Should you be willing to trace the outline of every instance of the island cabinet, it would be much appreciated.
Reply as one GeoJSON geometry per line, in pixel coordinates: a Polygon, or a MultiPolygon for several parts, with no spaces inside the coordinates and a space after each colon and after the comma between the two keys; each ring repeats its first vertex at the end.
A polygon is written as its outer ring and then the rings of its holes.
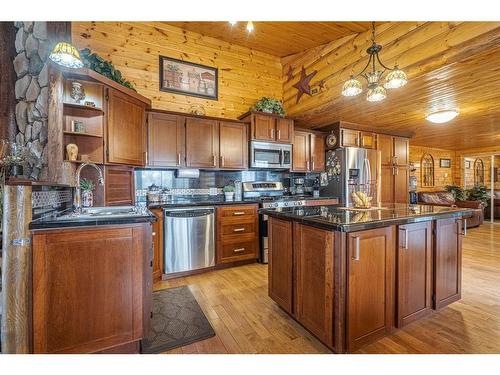
{"type": "Polygon", "coordinates": [[[106,88],[107,110],[106,162],[112,164],[122,164],[134,166],[143,166],[147,163],[146,144],[146,115],[145,117],[146,104],[141,101],[118,90],[111,88],[106,88]]]}
{"type": "Polygon", "coordinates": [[[400,328],[431,313],[432,311],[432,248],[433,239],[432,230],[432,222],[425,222],[402,225],[398,226],[397,253],[397,298],[396,325],[400,328]]]}
{"type": "Polygon", "coordinates": [[[296,319],[323,342],[330,347],[334,346],[333,340],[334,336],[333,322],[334,296],[334,263],[334,233],[309,226],[294,223],[294,229],[293,242],[296,267],[296,276],[294,293],[295,297],[295,307],[294,311],[296,319]]]}
{"type": "Polygon", "coordinates": [[[392,331],[394,323],[394,292],[395,270],[395,226],[349,233],[347,240],[348,261],[347,266],[347,334],[347,349],[351,352],[386,335],[392,331]]]}
{"type": "Polygon", "coordinates": [[[33,276],[32,280],[33,292],[32,300],[33,310],[33,353],[92,353],[110,350],[119,351],[119,347],[129,347],[133,343],[137,344],[149,331],[149,322],[152,311],[152,297],[151,264],[152,258],[151,223],[140,223],[97,227],[86,227],[36,231],[33,235],[33,276]]]}
{"type": "Polygon", "coordinates": [[[460,300],[461,296],[461,279],[462,257],[462,246],[461,242],[462,226],[462,219],[449,218],[435,221],[434,252],[434,307],[437,311],[453,302],[460,300]]]}

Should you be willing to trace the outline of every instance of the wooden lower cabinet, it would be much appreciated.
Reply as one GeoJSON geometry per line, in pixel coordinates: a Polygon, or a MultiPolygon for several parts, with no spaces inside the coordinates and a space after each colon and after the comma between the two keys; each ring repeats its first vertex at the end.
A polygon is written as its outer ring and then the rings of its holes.
{"type": "Polygon", "coordinates": [[[391,227],[348,233],[347,254],[348,258],[347,273],[348,277],[347,288],[347,351],[352,352],[367,344],[384,336],[392,331],[394,323],[394,277],[395,243],[394,232],[395,228],[391,227]]]}
{"type": "Polygon", "coordinates": [[[269,249],[268,274],[268,294],[274,301],[286,311],[291,314],[293,313],[293,245],[292,222],[269,217],[268,231],[269,249]]]}
{"type": "Polygon", "coordinates": [[[424,222],[398,226],[397,253],[397,299],[396,322],[397,327],[402,327],[431,313],[432,307],[432,222],[424,222]]]}
{"type": "Polygon", "coordinates": [[[164,222],[163,213],[163,209],[151,209],[151,212],[157,217],[157,221],[152,223],[153,249],[153,282],[161,281],[163,272],[163,238],[164,230],[163,226],[164,222]]]}
{"type": "Polygon", "coordinates": [[[334,232],[295,223],[293,241],[296,269],[295,294],[295,316],[298,321],[328,346],[333,347],[333,319],[334,287],[333,277],[334,241],[334,232]]]}
{"type": "Polygon", "coordinates": [[[241,205],[219,206],[216,211],[216,265],[249,260],[254,260],[258,258],[259,244],[257,205],[253,204],[241,205]]]}
{"type": "Polygon", "coordinates": [[[133,205],[135,201],[134,174],[134,170],[132,167],[124,166],[105,166],[105,205],[133,205]]]}
{"type": "Polygon", "coordinates": [[[149,275],[151,275],[151,223],[129,225],[73,228],[33,232],[33,353],[91,353],[103,351],[141,340],[148,330],[151,311],[152,284],[149,275]]]}
{"type": "Polygon", "coordinates": [[[462,250],[461,237],[462,221],[454,218],[435,220],[434,257],[434,309],[440,309],[461,298],[462,250]]]}

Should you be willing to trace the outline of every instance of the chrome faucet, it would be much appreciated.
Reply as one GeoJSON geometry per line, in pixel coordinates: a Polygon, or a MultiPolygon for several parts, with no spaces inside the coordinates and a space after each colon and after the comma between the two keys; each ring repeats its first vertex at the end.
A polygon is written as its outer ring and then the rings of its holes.
{"type": "Polygon", "coordinates": [[[99,175],[98,182],[100,185],[104,185],[104,180],[103,175],[101,170],[96,164],[87,162],[83,162],[85,163],[80,164],[76,171],[76,184],[74,200],[75,213],[80,213],[81,211],[81,198],[80,177],[81,171],[84,167],[89,166],[93,167],[94,168],[98,171],[99,175]]]}

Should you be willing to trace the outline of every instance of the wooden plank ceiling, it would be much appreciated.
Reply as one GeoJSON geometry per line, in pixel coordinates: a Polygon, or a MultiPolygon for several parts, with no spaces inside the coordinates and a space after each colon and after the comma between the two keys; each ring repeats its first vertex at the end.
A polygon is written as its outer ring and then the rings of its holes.
{"type": "Polygon", "coordinates": [[[371,22],[264,22],[254,21],[254,31],[250,34],[246,29],[246,20],[233,25],[228,22],[222,22],[166,22],[166,23],[194,32],[250,48],[276,56],[281,57],[297,53],[318,46],[354,33],[360,33],[368,30],[371,26],[371,22]]]}
{"type": "Polygon", "coordinates": [[[385,64],[391,66],[396,62],[408,73],[409,81],[405,87],[388,92],[387,99],[378,103],[366,102],[366,90],[356,98],[345,98],[340,94],[343,83],[351,73],[360,71],[367,62],[366,49],[371,44],[369,32],[348,36],[302,53],[283,58],[284,101],[288,114],[296,119],[298,125],[308,128],[319,128],[336,121],[341,120],[364,124],[381,129],[415,132],[411,144],[455,150],[494,146],[500,144],[500,23],[474,22],[421,22],[403,23],[395,22],[377,26],[377,42],[384,46],[380,56],[385,64]],[[303,65],[308,73],[317,69],[312,85],[324,79],[325,90],[314,96],[305,95],[296,103],[297,90],[293,86],[297,81],[303,65]],[[461,114],[453,121],[443,124],[433,124],[424,119],[427,114],[432,111],[457,107],[461,114]],[[287,73],[291,66],[293,70],[294,78],[287,83],[287,73]]]}

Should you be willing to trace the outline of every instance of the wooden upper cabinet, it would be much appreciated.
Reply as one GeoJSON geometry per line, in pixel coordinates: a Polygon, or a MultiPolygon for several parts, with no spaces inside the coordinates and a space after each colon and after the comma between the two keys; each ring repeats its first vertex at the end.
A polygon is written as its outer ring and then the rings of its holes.
{"type": "Polygon", "coordinates": [[[356,130],[346,129],[341,129],[341,146],[344,147],[359,147],[360,145],[360,132],[356,130]]]}
{"type": "Polygon", "coordinates": [[[394,161],[396,165],[403,166],[409,165],[409,140],[408,138],[400,137],[394,137],[394,153],[393,151],[394,157],[394,161]]]}
{"type": "Polygon", "coordinates": [[[391,332],[394,322],[394,274],[395,270],[394,263],[395,252],[394,227],[384,228],[348,233],[348,256],[347,313],[347,350],[352,352],[367,344],[380,338],[391,332]]]}
{"type": "Polygon", "coordinates": [[[188,118],[186,120],[186,166],[190,168],[216,168],[219,164],[219,142],[218,121],[209,119],[197,118],[188,118]]]}
{"type": "Polygon", "coordinates": [[[269,217],[269,252],[268,275],[268,293],[271,298],[289,313],[293,314],[293,262],[292,227],[292,222],[269,217]]]}
{"type": "Polygon", "coordinates": [[[156,167],[172,167],[176,168],[185,166],[185,128],[184,126],[185,118],[182,116],[158,113],[148,113],[148,165],[156,167]]]}
{"type": "Polygon", "coordinates": [[[404,225],[398,227],[397,270],[397,306],[396,321],[398,327],[402,327],[429,314],[432,308],[432,222],[423,222],[404,225]]]}
{"type": "Polygon", "coordinates": [[[278,142],[289,143],[293,143],[294,125],[294,120],[287,118],[276,118],[276,141],[278,142]]]}
{"type": "Polygon", "coordinates": [[[275,141],[275,118],[264,114],[253,114],[251,120],[251,137],[253,140],[268,141],[275,141]]]}
{"type": "Polygon", "coordinates": [[[146,162],[146,140],[145,117],[145,104],[142,102],[117,90],[110,88],[107,91],[108,104],[107,109],[107,134],[106,143],[107,147],[106,158],[107,163],[112,163],[139,166],[144,166],[146,162]]]}
{"type": "Polygon", "coordinates": [[[376,147],[376,137],[375,133],[371,132],[367,132],[361,131],[360,134],[360,147],[370,149],[375,149],[376,147]]]}
{"type": "MultiPolygon", "coordinates": [[[[296,264],[295,301],[295,315],[296,319],[323,342],[332,347],[334,334],[333,319],[334,285],[333,287],[334,232],[318,229],[313,227],[294,223],[294,248],[296,264]]],[[[288,237],[282,236],[281,241],[288,237]]]]}
{"type": "Polygon", "coordinates": [[[453,302],[458,301],[461,297],[462,249],[461,239],[462,221],[454,218],[446,219],[436,220],[435,225],[434,266],[434,309],[440,309],[448,305],[453,302]]]}
{"type": "Polygon", "coordinates": [[[243,123],[233,122],[220,122],[219,127],[220,157],[219,164],[220,168],[227,169],[246,169],[248,166],[248,144],[247,125],[243,123]]]}
{"type": "Polygon", "coordinates": [[[321,172],[325,170],[325,136],[311,133],[310,138],[310,147],[311,161],[310,170],[313,172],[321,172]]]}
{"type": "Polygon", "coordinates": [[[377,136],[377,148],[381,153],[381,165],[393,165],[393,137],[389,135],[379,134],[377,136]]]}
{"type": "Polygon", "coordinates": [[[406,204],[409,203],[409,192],[408,194],[409,186],[409,168],[404,166],[400,166],[398,167],[394,167],[394,174],[395,172],[394,181],[394,197],[393,201],[396,203],[402,203],[406,204]]]}
{"type": "Polygon", "coordinates": [[[105,205],[134,205],[135,199],[134,176],[134,172],[133,168],[126,166],[105,166],[105,205]]]}
{"type": "Polygon", "coordinates": [[[305,172],[309,171],[310,165],[310,133],[301,131],[295,131],[294,133],[293,150],[292,154],[293,159],[292,166],[293,171],[298,172],[305,172]]]}

